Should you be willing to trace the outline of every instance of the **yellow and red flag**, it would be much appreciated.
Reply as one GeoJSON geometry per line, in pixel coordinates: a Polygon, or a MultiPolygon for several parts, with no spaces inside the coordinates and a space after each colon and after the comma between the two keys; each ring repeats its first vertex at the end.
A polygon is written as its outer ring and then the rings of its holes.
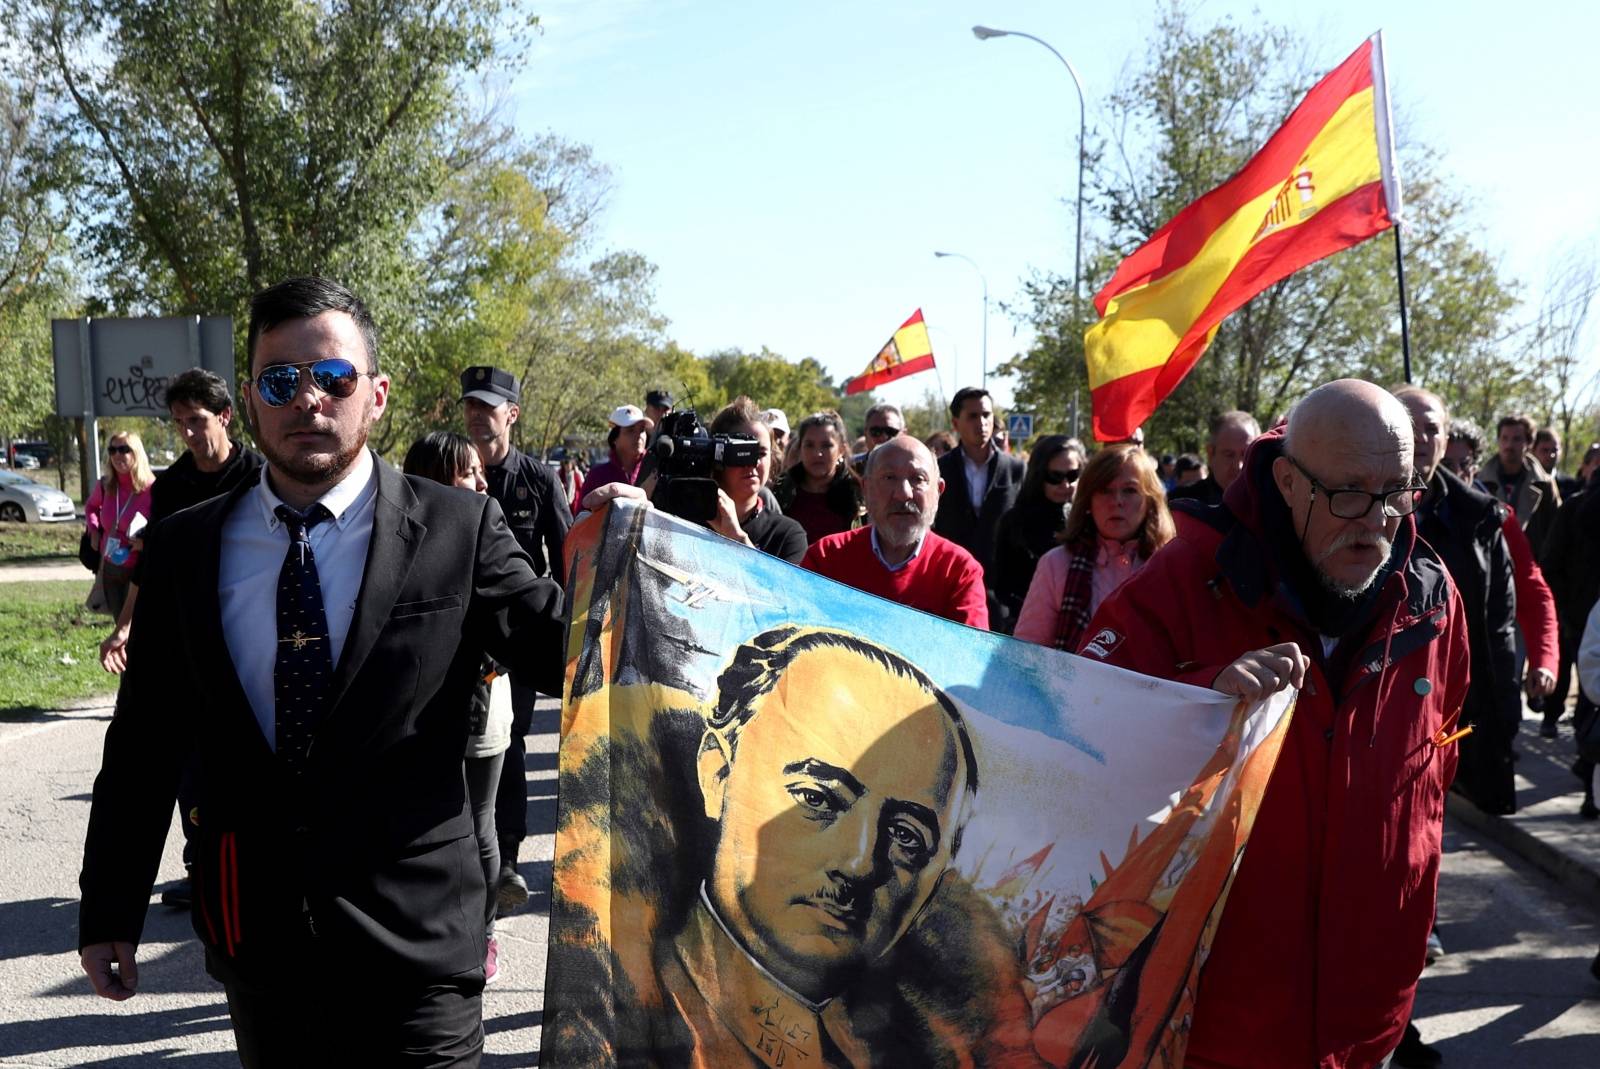
{"type": "Polygon", "coordinates": [[[1316,85],[1269,141],[1234,177],[1186,207],[1125,260],[1094,299],[1102,319],[1087,331],[1085,341],[1095,437],[1103,442],[1126,439],[1177,386],[1203,354],[1223,319],[1263,290],[1310,263],[1369,238],[1393,225],[1400,213],[1400,187],[1392,162],[1391,125],[1380,31],[1316,85]]]}
{"type": "Polygon", "coordinates": [[[846,395],[862,392],[906,376],[934,368],[935,362],[928,333],[920,307],[901,325],[873,359],[864,372],[846,383],[843,390],[846,395]]]}

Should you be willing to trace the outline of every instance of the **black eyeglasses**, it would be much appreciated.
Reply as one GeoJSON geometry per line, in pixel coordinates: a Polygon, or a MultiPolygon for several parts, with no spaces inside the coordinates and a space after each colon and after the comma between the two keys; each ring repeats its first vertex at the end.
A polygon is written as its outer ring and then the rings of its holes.
{"type": "Polygon", "coordinates": [[[1380,503],[1384,517],[1402,517],[1415,511],[1424,487],[1415,485],[1378,493],[1348,489],[1333,490],[1324,485],[1293,457],[1286,453],[1284,455],[1297,470],[1309,480],[1313,489],[1313,496],[1319,491],[1326,497],[1330,513],[1338,519],[1359,519],[1369,515],[1374,503],[1380,503]]]}
{"type": "Polygon", "coordinates": [[[887,439],[892,438],[901,433],[900,429],[891,427],[879,426],[874,426],[866,429],[867,436],[876,439],[887,439]]]}
{"type": "Polygon", "coordinates": [[[1082,468],[1077,468],[1066,471],[1047,471],[1044,476],[1045,482],[1054,487],[1064,483],[1075,484],[1081,475],[1082,468]]]}
{"type": "Polygon", "coordinates": [[[1455,459],[1446,456],[1441,459],[1440,463],[1445,467],[1457,475],[1463,475],[1470,462],[1467,458],[1455,459]]]}
{"type": "Polygon", "coordinates": [[[125,445],[109,445],[107,451],[109,455],[125,455],[133,453],[132,446],[125,445]]]}
{"type": "Polygon", "coordinates": [[[299,392],[302,371],[308,372],[314,385],[325,394],[341,399],[350,397],[355,391],[360,378],[374,373],[359,371],[352,362],[341,358],[329,358],[306,364],[280,364],[267,367],[254,379],[258,395],[268,407],[281,407],[290,403],[299,392]]]}

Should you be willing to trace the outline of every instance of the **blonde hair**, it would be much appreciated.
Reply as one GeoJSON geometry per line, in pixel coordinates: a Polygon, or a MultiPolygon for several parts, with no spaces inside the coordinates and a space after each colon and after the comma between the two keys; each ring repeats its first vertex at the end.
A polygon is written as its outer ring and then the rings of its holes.
{"type": "Polygon", "coordinates": [[[1140,558],[1147,559],[1175,536],[1175,525],[1170,513],[1155,461],[1138,445],[1119,443],[1104,447],[1090,458],[1085,467],[1075,490],[1067,523],[1060,537],[1062,543],[1070,546],[1099,537],[1092,515],[1092,501],[1095,494],[1109,487],[1125,467],[1132,468],[1146,507],[1138,533],[1140,558]]]}
{"type": "MultiPolygon", "coordinates": [[[[120,431],[111,435],[107,441],[107,447],[119,440],[132,448],[130,474],[134,493],[141,493],[155,481],[155,476],[148,459],[140,435],[134,431],[120,431]]],[[[104,475],[106,488],[111,488],[115,479],[114,469],[104,475]]]]}

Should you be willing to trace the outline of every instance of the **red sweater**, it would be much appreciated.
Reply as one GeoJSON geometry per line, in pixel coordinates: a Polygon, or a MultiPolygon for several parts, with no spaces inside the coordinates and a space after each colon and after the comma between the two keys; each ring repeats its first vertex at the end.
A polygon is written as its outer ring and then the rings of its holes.
{"type": "Polygon", "coordinates": [[[988,629],[989,619],[982,567],[965,548],[929,531],[917,556],[897,572],[888,570],[873,551],[870,526],[826,536],[812,543],[801,563],[803,567],[873,595],[980,629],[988,629]]]}

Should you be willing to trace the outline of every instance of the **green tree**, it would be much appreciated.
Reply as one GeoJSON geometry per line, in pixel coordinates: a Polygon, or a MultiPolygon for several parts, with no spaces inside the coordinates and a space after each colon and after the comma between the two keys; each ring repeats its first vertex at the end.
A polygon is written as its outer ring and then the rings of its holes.
{"type": "MultiPolygon", "coordinates": [[[[1187,204],[1229,178],[1261,146],[1322,74],[1308,61],[1309,45],[1284,28],[1256,19],[1244,27],[1226,19],[1201,27],[1180,2],[1162,9],[1151,47],[1106,102],[1106,128],[1093,150],[1088,193],[1099,224],[1086,255],[1085,279],[1105,279],[1120,260],[1187,204]]],[[[1153,447],[1190,450],[1200,446],[1210,414],[1233,408],[1244,408],[1269,425],[1311,387],[1340,375],[1356,375],[1384,383],[1401,381],[1402,365],[1392,239],[1384,235],[1296,272],[1226,319],[1207,353],[1145,426],[1153,447]]],[[[1470,235],[1466,203],[1439,177],[1439,162],[1424,145],[1402,141],[1400,151],[1406,182],[1406,259],[1414,380],[1437,390],[1466,412],[1494,390],[1500,403],[1537,389],[1521,363],[1500,353],[1489,340],[1501,335],[1517,294],[1470,235]]],[[[1088,431],[1088,393],[1081,335],[1094,318],[1089,281],[1080,307],[1073,299],[1070,282],[1048,272],[1025,284],[1026,315],[1038,334],[1034,348],[1001,368],[1019,377],[1018,402],[1045,415],[1044,427],[1063,426],[1075,392],[1082,400],[1082,429],[1088,431]]]]}
{"type": "MultiPolygon", "coordinates": [[[[75,289],[64,201],[53,191],[60,174],[39,136],[34,86],[0,79],[0,443],[45,429],[54,409],[50,319],[73,314],[75,289]]],[[[66,436],[61,428],[55,428],[57,438],[66,436]]]]}
{"type": "Polygon", "coordinates": [[[424,431],[457,423],[458,374],[473,364],[493,364],[511,371],[522,382],[520,441],[524,448],[541,453],[567,440],[603,434],[606,415],[620,403],[641,403],[644,390],[665,374],[670,358],[659,337],[665,325],[653,309],[654,267],[636,253],[592,251],[592,226],[609,186],[609,174],[584,148],[547,136],[530,144],[502,143],[452,175],[418,237],[421,299],[414,304],[415,344],[390,355],[391,374],[403,375],[407,388],[383,442],[397,447],[424,431]]]}
{"type": "Polygon", "coordinates": [[[287,275],[316,271],[340,278],[368,297],[384,322],[395,322],[409,295],[407,235],[446,177],[447,152],[467,120],[460,89],[464,79],[515,53],[525,23],[507,0],[363,0],[314,5],[290,0],[232,0],[214,5],[173,0],[92,0],[70,5],[44,0],[8,0],[5,21],[23,56],[47,70],[56,103],[49,129],[59,145],[80,148],[87,159],[72,194],[94,280],[106,308],[121,312],[242,314],[248,294],[287,275]]]}
{"type": "Polygon", "coordinates": [[[805,416],[817,411],[837,408],[841,399],[839,391],[819,362],[810,356],[793,362],[763,346],[759,353],[748,353],[732,349],[715,352],[703,358],[717,400],[715,404],[702,404],[701,416],[708,419],[716,408],[741,395],[749,396],[762,408],[781,408],[789,418],[792,426],[805,416]]]}

